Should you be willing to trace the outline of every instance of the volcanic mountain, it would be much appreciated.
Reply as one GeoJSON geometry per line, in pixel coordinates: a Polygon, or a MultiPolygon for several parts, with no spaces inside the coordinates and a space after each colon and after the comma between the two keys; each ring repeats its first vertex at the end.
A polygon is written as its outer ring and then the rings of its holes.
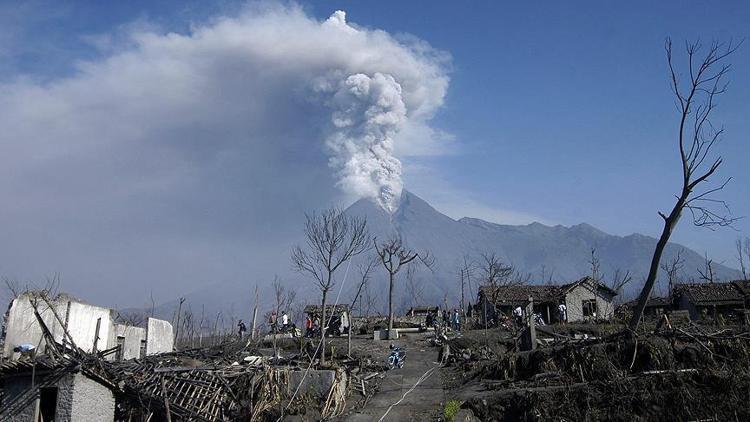
{"type": "MultiPolygon", "coordinates": [[[[477,259],[484,253],[494,253],[521,273],[530,275],[531,283],[546,283],[550,277],[557,283],[569,282],[591,273],[591,250],[595,247],[605,281],[617,269],[630,272],[633,281],[625,288],[623,297],[633,297],[642,286],[656,242],[654,238],[638,234],[623,236],[611,235],[584,223],[567,227],[559,225],[549,226],[538,223],[517,226],[497,224],[474,218],[453,219],[441,213],[413,193],[403,190],[398,209],[391,214],[371,199],[360,199],[345,210],[347,214],[366,218],[371,233],[379,242],[397,234],[409,248],[419,251],[428,251],[436,259],[431,271],[417,266],[408,278],[406,270],[399,273],[396,287],[397,309],[419,304],[457,303],[460,297],[458,270],[462,258],[477,259]]],[[[290,287],[297,291],[297,299],[303,302],[317,301],[321,292],[304,275],[291,272],[289,254],[292,244],[304,244],[303,238],[270,246],[275,260],[268,260],[254,269],[250,279],[219,283],[185,296],[193,311],[203,309],[208,316],[222,311],[224,315],[240,314],[245,315],[252,305],[252,290],[258,282],[264,311],[269,309],[273,293],[269,282],[277,275],[290,287]]],[[[670,261],[680,250],[684,263],[684,279],[697,279],[697,268],[704,268],[704,258],[698,253],[678,244],[668,244],[662,262],[670,261]]],[[[344,302],[350,299],[356,284],[356,265],[351,265],[349,272],[340,271],[334,291],[341,288],[340,300],[344,302]]],[[[376,267],[371,279],[371,290],[378,298],[375,307],[382,311],[387,307],[385,276],[382,267],[376,267]]],[[[716,278],[722,280],[739,278],[738,271],[715,263],[714,272],[716,278]]],[[[474,301],[480,276],[477,269],[471,282],[466,284],[465,295],[467,301],[474,301]]],[[[173,315],[178,302],[172,301],[157,308],[157,314],[167,318],[173,315]]],[[[654,294],[664,293],[664,284],[654,294]]]]}
{"type": "MultiPolygon", "coordinates": [[[[569,282],[591,273],[591,250],[595,248],[605,278],[616,270],[629,271],[633,280],[625,290],[625,295],[632,295],[634,290],[639,289],[647,273],[656,242],[655,238],[638,234],[623,236],[610,235],[586,223],[566,227],[560,225],[552,226],[536,223],[520,226],[496,224],[479,219],[466,217],[455,220],[441,213],[413,193],[403,190],[400,207],[391,215],[372,200],[362,199],[347,208],[346,213],[366,218],[372,234],[381,240],[398,234],[409,247],[418,251],[429,251],[436,260],[431,272],[419,272],[426,301],[441,302],[444,294],[455,298],[458,281],[457,271],[464,256],[477,259],[482,253],[493,252],[521,273],[530,274],[532,282],[543,283],[542,274],[548,279],[550,275],[556,282],[569,282]]],[[[680,251],[684,262],[685,278],[697,278],[697,268],[704,268],[704,257],[692,250],[671,242],[667,247],[662,262],[667,262],[680,251]]],[[[714,273],[718,280],[738,277],[737,271],[721,265],[715,265],[714,273]]]]}

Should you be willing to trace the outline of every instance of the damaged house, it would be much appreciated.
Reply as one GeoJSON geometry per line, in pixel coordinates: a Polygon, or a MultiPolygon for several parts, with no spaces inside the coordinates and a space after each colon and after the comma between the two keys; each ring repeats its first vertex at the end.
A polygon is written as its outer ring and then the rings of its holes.
{"type": "Polygon", "coordinates": [[[173,351],[173,337],[171,323],[149,317],[144,328],[118,323],[115,311],[86,303],[63,293],[52,298],[41,292],[25,292],[12,301],[5,315],[3,346],[0,369],[0,419],[12,421],[113,421],[115,416],[115,386],[110,379],[72,359],[72,355],[89,355],[106,361],[119,361],[173,351]]]}
{"type": "Polygon", "coordinates": [[[109,359],[128,359],[172,351],[174,343],[172,327],[169,322],[153,318],[148,318],[144,327],[130,326],[117,321],[117,312],[111,309],[88,304],[65,294],[60,294],[51,299],[33,292],[28,292],[18,296],[12,301],[6,315],[3,357],[9,359],[17,359],[20,354],[13,349],[21,344],[30,344],[40,353],[44,353],[47,347],[42,330],[35,316],[34,307],[38,309],[40,317],[48,328],[55,341],[64,344],[69,341],[66,332],[75,344],[85,352],[92,353],[117,347],[117,352],[111,355],[109,359]]]}
{"type": "Polygon", "coordinates": [[[611,318],[614,312],[614,299],[617,295],[616,291],[589,277],[585,277],[574,282],[562,285],[530,285],[482,286],[479,291],[478,302],[475,307],[476,315],[483,325],[486,317],[487,322],[498,321],[498,314],[510,316],[515,307],[525,307],[532,297],[534,304],[534,312],[541,314],[545,321],[552,323],[559,322],[558,308],[559,304],[565,304],[567,311],[567,322],[579,322],[593,320],[607,320],[611,318]]]}
{"type": "Polygon", "coordinates": [[[726,283],[703,283],[675,284],[673,291],[673,301],[677,309],[688,311],[691,320],[710,318],[718,318],[720,315],[725,318],[732,318],[744,312],[748,299],[746,282],[740,281],[726,283]]]}

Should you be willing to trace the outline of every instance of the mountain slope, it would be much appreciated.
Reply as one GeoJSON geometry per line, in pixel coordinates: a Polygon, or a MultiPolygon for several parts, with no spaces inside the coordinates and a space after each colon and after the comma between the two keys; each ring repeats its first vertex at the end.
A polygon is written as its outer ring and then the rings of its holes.
{"type": "MultiPolygon", "coordinates": [[[[521,226],[501,225],[474,218],[463,218],[456,221],[434,209],[426,202],[408,191],[403,191],[400,208],[391,216],[369,199],[359,200],[345,211],[350,214],[365,217],[373,234],[382,240],[397,232],[412,249],[430,251],[436,259],[434,273],[419,272],[422,282],[427,284],[425,301],[442,301],[444,293],[454,298],[457,282],[456,270],[464,255],[475,257],[484,252],[494,252],[523,273],[530,273],[535,282],[542,283],[542,272],[558,281],[564,282],[573,280],[590,273],[590,256],[592,247],[596,249],[605,277],[617,269],[630,271],[634,279],[625,293],[632,295],[634,289],[639,289],[649,267],[656,239],[637,234],[622,237],[608,234],[585,223],[568,227],[558,225],[552,227],[537,223],[521,226]]],[[[696,269],[704,267],[704,257],[679,244],[668,244],[663,260],[668,262],[680,249],[685,262],[685,277],[697,277],[696,269]]],[[[714,272],[720,280],[737,277],[737,271],[717,264],[714,272]]]]}
{"type": "MultiPolygon", "coordinates": [[[[476,259],[484,252],[494,252],[521,272],[531,274],[531,283],[542,283],[551,275],[556,282],[568,282],[590,274],[590,250],[595,247],[606,279],[615,269],[630,270],[633,279],[624,294],[631,297],[642,286],[657,239],[638,234],[623,236],[610,235],[585,223],[569,227],[544,225],[539,223],[517,226],[497,224],[474,218],[453,219],[439,212],[417,196],[404,190],[399,207],[392,216],[373,201],[363,198],[346,209],[346,213],[366,218],[371,232],[380,242],[397,233],[409,247],[419,251],[429,251],[436,258],[432,271],[418,269],[413,275],[412,282],[408,283],[406,271],[399,273],[396,287],[397,309],[419,304],[442,304],[445,298],[451,304],[459,303],[460,293],[457,269],[464,256],[476,259]]],[[[228,320],[233,320],[232,314],[247,319],[252,303],[252,288],[259,283],[261,299],[273,297],[271,282],[276,274],[296,291],[300,301],[318,301],[320,293],[305,275],[291,272],[288,259],[293,241],[268,252],[277,257],[275,261],[256,266],[248,278],[219,282],[186,296],[191,312],[215,316],[220,310],[228,320]]],[[[704,258],[696,252],[677,244],[668,244],[663,260],[668,261],[681,249],[686,278],[697,278],[697,268],[703,268],[704,258]]],[[[386,309],[385,271],[379,265],[371,277],[371,291],[380,297],[375,308],[386,309]]],[[[351,265],[347,280],[343,281],[344,273],[337,274],[338,283],[334,289],[342,288],[341,301],[349,300],[356,283],[356,265],[351,265]]],[[[713,270],[719,280],[739,278],[738,271],[717,264],[713,270]]],[[[158,307],[156,314],[170,319],[177,306],[176,300],[158,307]]],[[[470,284],[466,286],[465,299],[473,302],[479,273],[470,284]]],[[[305,244],[300,236],[296,243],[305,244]]],[[[268,310],[269,304],[261,310],[268,310]]]]}

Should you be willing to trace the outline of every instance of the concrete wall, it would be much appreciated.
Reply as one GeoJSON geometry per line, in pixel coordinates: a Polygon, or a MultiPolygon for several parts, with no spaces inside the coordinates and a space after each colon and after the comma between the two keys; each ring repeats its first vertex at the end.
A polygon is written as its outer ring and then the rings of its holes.
{"type": "MultiPolygon", "coordinates": [[[[38,301],[39,314],[57,342],[62,343],[64,338],[64,329],[58,318],[64,322],[67,318],[67,329],[76,345],[87,352],[92,352],[94,348],[97,320],[101,319],[96,347],[100,351],[117,346],[117,335],[125,335],[124,359],[137,358],[140,354],[140,341],[147,339],[147,355],[172,351],[174,342],[171,323],[149,317],[147,330],[143,328],[114,324],[113,311],[107,308],[86,304],[61,294],[57,300],[51,302],[51,307],[41,300],[38,301]]],[[[34,345],[42,354],[46,351],[41,328],[36,319],[29,295],[22,295],[12,301],[6,324],[6,337],[2,352],[4,357],[13,359],[18,358],[18,354],[12,351],[15,346],[27,343],[34,345]]],[[[111,354],[108,359],[114,359],[115,355],[111,354]]]]}
{"type": "MultiPolygon", "coordinates": [[[[129,326],[122,324],[117,324],[115,327],[115,338],[112,344],[112,347],[117,346],[117,337],[124,337],[124,342],[122,354],[122,359],[126,360],[140,357],[140,351],[141,341],[147,339],[147,332],[145,328],[129,326]]],[[[114,359],[114,354],[111,355],[114,359]]]]}
{"type": "MultiPolygon", "coordinates": [[[[110,422],[114,421],[115,400],[112,391],[108,388],[80,373],[65,375],[54,384],[57,388],[57,399],[55,413],[55,421],[64,422],[90,421],[95,422],[110,422]]],[[[28,391],[31,386],[31,374],[25,374],[17,376],[9,377],[4,380],[7,397],[11,398],[28,391]]],[[[9,416],[6,420],[10,422],[32,422],[38,420],[39,416],[38,403],[38,398],[31,398],[20,410],[9,416]]],[[[40,376],[36,380],[37,385],[43,380],[45,376],[40,376]]]]}
{"type": "Polygon", "coordinates": [[[153,318],[148,318],[146,351],[147,355],[169,352],[173,351],[174,345],[174,338],[172,326],[169,322],[153,318]]]}
{"type": "Polygon", "coordinates": [[[115,400],[113,393],[110,389],[80,373],[73,376],[73,394],[70,413],[71,417],[70,421],[110,422],[114,420],[115,400]]]}
{"type": "MultiPolygon", "coordinates": [[[[106,348],[113,329],[111,310],[78,302],[64,296],[53,302],[51,307],[41,300],[38,303],[39,312],[44,322],[57,342],[63,343],[64,330],[60,320],[65,321],[67,316],[68,331],[73,339],[77,346],[88,352],[92,352],[96,329],[97,319],[101,318],[97,348],[102,351],[106,348]]],[[[36,319],[29,295],[22,295],[12,302],[6,326],[6,339],[3,352],[4,357],[13,358],[13,347],[20,344],[29,343],[39,348],[40,352],[44,352],[46,348],[43,341],[42,330],[36,319]]]]}
{"type": "Polygon", "coordinates": [[[592,284],[584,282],[570,290],[565,297],[565,302],[567,309],[568,322],[581,322],[587,319],[583,314],[583,301],[588,300],[595,299],[597,306],[597,319],[610,319],[614,312],[614,304],[606,297],[592,284]]]}

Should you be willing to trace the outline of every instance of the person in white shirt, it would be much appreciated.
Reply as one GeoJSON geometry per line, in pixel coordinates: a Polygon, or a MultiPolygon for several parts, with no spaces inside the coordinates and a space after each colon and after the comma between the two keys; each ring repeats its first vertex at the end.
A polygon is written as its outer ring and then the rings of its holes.
{"type": "Polygon", "coordinates": [[[289,318],[286,312],[284,311],[282,314],[282,329],[285,331],[288,326],[289,320],[289,318]]]}
{"type": "Polygon", "coordinates": [[[560,323],[564,323],[567,321],[567,317],[566,313],[567,309],[565,304],[561,302],[558,306],[559,319],[560,323]]]}
{"type": "Polygon", "coordinates": [[[340,329],[341,333],[348,333],[349,327],[349,321],[348,316],[346,312],[342,312],[340,319],[340,329]]]}
{"type": "Polygon", "coordinates": [[[513,314],[518,325],[522,325],[523,323],[523,310],[520,305],[514,309],[513,314]]]}

